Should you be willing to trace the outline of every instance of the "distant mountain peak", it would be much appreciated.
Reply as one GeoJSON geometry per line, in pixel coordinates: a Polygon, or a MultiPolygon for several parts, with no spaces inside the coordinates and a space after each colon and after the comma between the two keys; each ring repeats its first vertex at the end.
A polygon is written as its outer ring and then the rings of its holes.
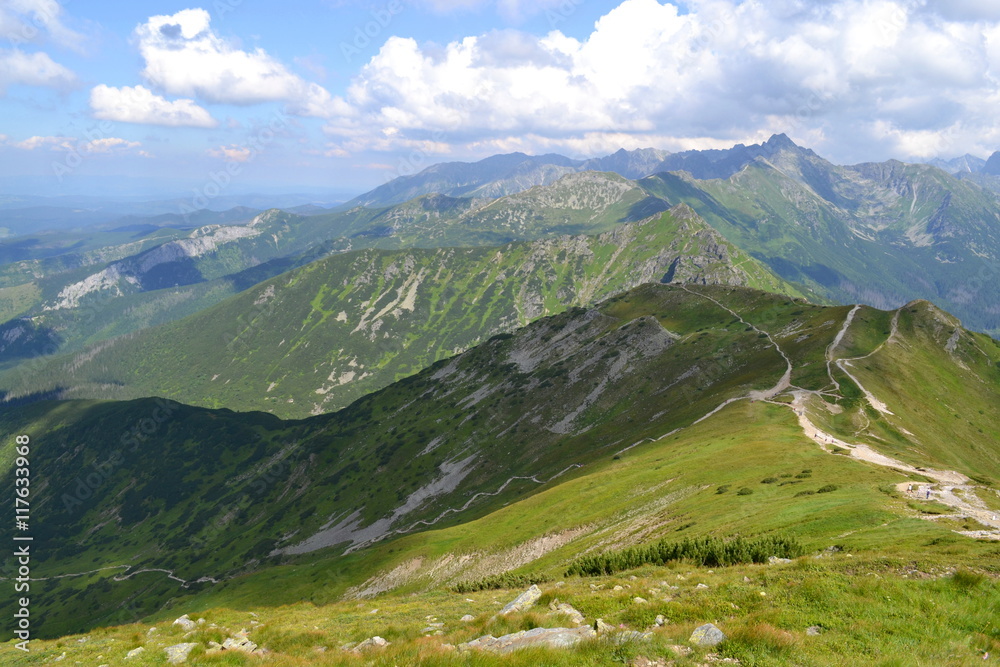
{"type": "Polygon", "coordinates": [[[1000,151],[995,151],[988,159],[981,172],[992,175],[1000,175],[1000,151]]]}
{"type": "Polygon", "coordinates": [[[769,147],[778,149],[783,148],[799,148],[787,135],[783,133],[773,134],[767,141],[765,145],[769,147]]]}

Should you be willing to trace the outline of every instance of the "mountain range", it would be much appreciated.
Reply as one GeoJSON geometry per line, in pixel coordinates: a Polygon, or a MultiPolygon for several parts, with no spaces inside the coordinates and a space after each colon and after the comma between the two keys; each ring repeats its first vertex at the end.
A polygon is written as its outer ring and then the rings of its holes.
{"type": "MultiPolygon", "coordinates": [[[[395,180],[337,208],[245,209],[129,220],[105,228],[13,237],[0,245],[0,477],[13,490],[28,458],[15,447],[30,440],[31,612],[35,651],[26,664],[162,664],[180,649],[196,664],[568,664],[842,664],[847,654],[892,664],[972,664],[1000,646],[995,620],[1000,530],[1000,289],[994,275],[1000,248],[1000,206],[987,162],[833,164],[780,134],[762,144],[715,151],[622,151],[593,161],[517,154],[436,166],[395,180]],[[495,655],[474,651],[588,628],[588,639],[495,655]],[[693,639],[711,621],[726,638],[712,650],[693,639]],[[506,609],[499,598],[524,592],[531,600],[506,609]]],[[[0,614],[10,619],[21,603],[0,600],[0,614]]],[[[0,532],[10,543],[22,528],[9,521],[0,532]]],[[[13,578],[17,566],[7,555],[0,576],[13,578]]]]}
{"type": "Polygon", "coordinates": [[[199,406],[268,411],[285,417],[302,417],[341,408],[366,394],[480,342],[573,306],[583,306],[647,282],[742,285],[799,296],[805,294],[729,243],[684,204],[637,222],[617,224],[612,230],[595,235],[568,235],[491,247],[394,250],[369,249],[336,254],[260,284],[224,302],[175,323],[108,340],[73,354],[58,357],[18,383],[18,394],[44,394],[61,385],[61,397],[96,397],[133,398],[155,394],[199,406]]]}
{"type": "MultiPolygon", "coordinates": [[[[568,234],[597,234],[685,203],[736,247],[761,261],[783,279],[826,299],[891,307],[915,298],[930,298],[956,314],[973,329],[996,333],[1000,327],[996,273],[999,225],[997,195],[967,179],[957,179],[934,167],[893,162],[838,167],[778,134],[764,144],[717,151],[666,154],[655,151],[622,152],[588,163],[552,157],[499,156],[471,165],[442,165],[388,184],[414,199],[377,207],[351,205],[335,211],[257,214],[251,224],[209,224],[193,228],[162,226],[70,237],[26,237],[0,244],[0,254],[10,260],[0,268],[0,364],[10,368],[24,358],[46,353],[79,351],[85,346],[195,313],[257,283],[329,254],[368,248],[490,246],[568,234]],[[633,174],[671,168],[636,180],[606,172],[582,171],[589,163],[633,174]],[[495,199],[484,195],[487,191],[517,190],[495,199]],[[512,172],[525,179],[510,182],[512,172]]],[[[380,200],[379,188],[367,200],[380,200]]]]}

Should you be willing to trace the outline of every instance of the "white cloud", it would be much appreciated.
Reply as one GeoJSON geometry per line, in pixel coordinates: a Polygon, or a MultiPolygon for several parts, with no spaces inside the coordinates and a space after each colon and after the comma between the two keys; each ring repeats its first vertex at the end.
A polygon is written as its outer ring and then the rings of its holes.
{"type": "Polygon", "coordinates": [[[70,69],[54,61],[46,52],[30,50],[39,44],[48,41],[63,47],[81,51],[85,37],[65,25],[62,6],[55,0],[4,0],[0,5],[0,39],[13,48],[0,48],[0,95],[4,94],[10,85],[17,84],[55,88],[65,90],[76,84],[76,76],[70,69]]]}
{"type": "Polygon", "coordinates": [[[189,99],[181,99],[169,101],[142,86],[116,88],[101,84],[91,89],[90,102],[91,109],[95,118],[122,122],[170,126],[213,127],[219,125],[208,111],[189,99]]]}
{"type": "Polygon", "coordinates": [[[39,42],[46,35],[58,45],[80,50],[84,41],[83,35],[69,28],[63,20],[63,7],[55,0],[5,0],[0,6],[0,37],[16,45],[39,42]]]}
{"type": "MultiPolygon", "coordinates": [[[[14,142],[10,144],[17,148],[30,151],[47,148],[51,150],[71,152],[90,153],[120,153],[141,147],[141,143],[116,137],[107,137],[94,139],[87,141],[81,141],[73,137],[61,136],[34,136],[19,142],[14,142]]],[[[139,155],[150,156],[144,151],[138,151],[139,155]]],[[[5,140],[6,136],[0,135],[5,140]]]]}
{"type": "Polygon", "coordinates": [[[69,69],[53,61],[47,54],[42,52],[26,53],[18,49],[0,49],[0,95],[4,92],[8,86],[15,84],[50,87],[64,89],[71,87],[76,83],[76,77],[69,69]]]}
{"type": "Polygon", "coordinates": [[[56,150],[61,150],[70,151],[74,149],[76,140],[70,137],[60,136],[34,136],[19,142],[14,142],[14,146],[23,150],[34,150],[47,147],[56,150]]]}
{"type": "Polygon", "coordinates": [[[80,149],[85,152],[96,153],[107,153],[141,147],[141,143],[114,137],[100,138],[81,144],[80,149]]]}
{"type": "Polygon", "coordinates": [[[292,72],[260,48],[250,51],[241,50],[211,30],[209,13],[203,9],[187,9],[170,16],[154,16],[135,30],[140,53],[146,62],[142,74],[148,82],[170,94],[194,98],[210,102],[244,105],[276,101],[285,101],[291,113],[306,116],[325,116],[330,113],[332,102],[330,93],[317,84],[306,81],[292,72]]]}
{"type": "Polygon", "coordinates": [[[1000,124],[994,111],[1000,98],[1000,18],[992,3],[963,0],[949,14],[943,1],[845,0],[742,2],[735,0],[689,0],[686,13],[673,4],[647,0],[626,0],[598,20],[591,34],[581,41],[555,30],[541,37],[509,31],[467,37],[443,46],[424,46],[409,38],[391,37],[354,78],[345,96],[329,104],[336,112],[325,128],[335,147],[348,152],[446,146],[456,152],[489,145],[569,151],[612,144],[703,147],[703,136],[735,142],[781,130],[841,160],[883,154],[920,157],[936,144],[944,152],[992,152],[1000,124]]]}
{"type": "Polygon", "coordinates": [[[227,160],[233,162],[246,162],[252,155],[252,150],[245,146],[232,145],[230,146],[221,146],[215,149],[211,149],[207,152],[210,156],[227,160]]]}

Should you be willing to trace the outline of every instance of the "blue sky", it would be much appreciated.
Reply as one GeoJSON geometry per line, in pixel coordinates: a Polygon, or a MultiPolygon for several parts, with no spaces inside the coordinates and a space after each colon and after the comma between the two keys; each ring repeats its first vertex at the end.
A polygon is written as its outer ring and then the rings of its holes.
{"type": "Polygon", "coordinates": [[[647,145],[674,151],[760,141],[778,131],[838,162],[978,154],[984,157],[1000,146],[1000,3],[984,0],[693,0],[689,2],[566,0],[311,0],[269,3],[252,0],[111,3],[98,1],[6,0],[0,6],[0,193],[189,193],[223,181],[232,192],[318,190],[358,192],[439,161],[476,159],[500,152],[561,153],[579,158],[647,145]]]}

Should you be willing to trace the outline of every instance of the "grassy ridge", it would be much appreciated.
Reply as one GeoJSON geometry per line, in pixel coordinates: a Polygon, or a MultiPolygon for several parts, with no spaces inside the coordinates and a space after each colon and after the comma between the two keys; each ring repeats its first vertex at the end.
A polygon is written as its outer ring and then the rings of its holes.
{"type": "MultiPolygon", "coordinates": [[[[804,436],[788,405],[739,399],[695,425],[722,403],[773,386],[786,371],[785,360],[768,337],[799,342],[788,354],[794,365],[810,368],[842,328],[845,308],[822,308],[733,286],[646,285],[590,309],[573,309],[497,338],[358,401],[340,413],[289,423],[263,413],[243,414],[152,402],[39,404],[0,415],[2,433],[30,433],[36,444],[32,466],[50,482],[37,489],[38,576],[98,572],[40,583],[40,611],[51,634],[121,619],[122,605],[132,599],[135,614],[146,616],[173,599],[163,614],[220,607],[251,608],[310,600],[318,604],[390,590],[419,593],[509,571],[558,576],[572,560],[668,538],[789,535],[811,552],[834,546],[938,564],[993,559],[997,547],[953,534],[948,526],[923,521],[893,489],[906,475],[824,452],[804,436]],[[352,515],[358,521],[321,549],[300,554],[288,549],[352,515]],[[208,576],[225,581],[192,583],[185,590],[156,571],[114,582],[124,566],[167,569],[188,582],[208,576]],[[87,494],[76,487],[94,473],[99,477],[87,494]],[[388,528],[402,532],[367,543],[388,528]]],[[[958,392],[982,391],[978,368],[951,363],[937,368],[958,392]]],[[[900,327],[899,361],[936,353],[937,343],[900,327]]],[[[982,441],[952,443],[955,461],[978,465],[982,441]]],[[[937,320],[934,311],[916,309],[914,331],[937,320]]],[[[916,404],[928,397],[921,383],[900,388],[916,404]]],[[[854,439],[858,428],[847,420],[833,432],[854,439]]],[[[866,414],[846,397],[841,415],[866,414]]],[[[907,426],[917,443],[926,435],[917,420],[907,426]]],[[[820,383],[822,374],[807,372],[801,377],[820,383]]]]}
{"type": "MultiPolygon", "coordinates": [[[[672,656],[668,645],[684,643],[694,626],[713,620],[733,639],[720,650],[751,664],[842,664],[849,654],[930,663],[952,654],[953,664],[969,664],[1000,642],[995,624],[997,583],[989,578],[936,577],[962,566],[979,568],[997,560],[997,546],[960,538],[933,524],[906,517],[902,504],[878,489],[897,475],[824,453],[798,435],[789,411],[761,404],[730,408],[672,441],[641,446],[620,460],[465,525],[398,539],[359,555],[335,561],[315,556],[194,594],[174,587],[168,607],[143,624],[89,633],[91,645],[77,645],[73,637],[42,643],[34,660],[59,656],[115,656],[142,643],[154,647],[183,641],[169,622],[184,612],[235,630],[255,619],[264,625],[251,631],[251,638],[280,653],[277,664],[359,664],[334,648],[378,634],[395,643],[385,660],[415,664],[465,664],[435,643],[465,641],[489,632],[500,634],[538,625],[565,626],[565,620],[536,613],[491,626],[490,615],[519,591],[447,592],[443,580],[420,575],[466,554],[505,553],[508,546],[579,522],[596,527],[592,535],[566,544],[527,566],[534,572],[550,571],[557,580],[574,554],[607,540],[607,528],[628,535],[629,518],[634,528],[669,520],[659,531],[668,534],[726,534],[728,530],[757,531],[807,518],[810,522],[795,529],[811,555],[791,566],[734,566],[713,571],[682,564],[644,568],[615,577],[569,579],[562,589],[543,583],[543,605],[554,596],[571,603],[588,617],[643,630],[661,613],[669,619],[651,646],[635,646],[636,654],[672,656]],[[715,493],[719,483],[754,485],[756,478],[809,466],[814,476],[803,484],[841,483],[849,498],[793,497],[792,488],[757,484],[753,497],[715,493]],[[372,600],[338,600],[346,585],[416,558],[425,564],[405,586],[372,600]],[[687,485],[708,486],[703,492],[663,505],[642,507],[687,485]],[[428,642],[421,632],[430,614],[446,622],[444,637],[428,642]],[[727,440],[734,425],[751,423],[761,438],[727,440]],[[163,637],[150,642],[145,636],[148,623],[158,623],[163,637]],[[738,468],[706,465],[717,460],[748,462],[738,468]],[[842,550],[815,560],[812,555],[835,544],[842,550]],[[471,612],[478,620],[466,628],[456,619],[471,612]],[[820,638],[806,638],[806,626],[820,625],[820,638]],[[634,603],[636,594],[651,600],[646,606],[634,603]],[[662,580],[679,588],[676,592],[660,588],[662,580]],[[317,656],[313,647],[326,645],[328,653],[317,656]],[[693,518],[699,523],[676,531],[693,518]],[[782,506],[783,516],[768,516],[782,506]],[[917,624],[912,609],[922,610],[917,624]]],[[[528,652],[505,658],[476,658],[483,664],[607,664],[613,654],[596,647],[574,652],[528,652]]],[[[139,611],[125,607],[109,618],[128,623],[139,611]]],[[[95,578],[88,600],[99,600],[100,580],[95,578]]]]}
{"type": "Polygon", "coordinates": [[[571,306],[589,304],[639,284],[669,278],[678,281],[738,284],[765,290],[799,293],[720,237],[684,207],[598,236],[563,237],[490,249],[480,248],[391,251],[371,250],[332,256],[276,278],[186,320],[131,337],[102,344],[82,354],[49,362],[26,377],[7,374],[14,395],[68,386],[64,396],[128,398],[155,394],[207,407],[267,410],[284,417],[300,417],[341,408],[366,394],[491,337],[571,306]]]}

